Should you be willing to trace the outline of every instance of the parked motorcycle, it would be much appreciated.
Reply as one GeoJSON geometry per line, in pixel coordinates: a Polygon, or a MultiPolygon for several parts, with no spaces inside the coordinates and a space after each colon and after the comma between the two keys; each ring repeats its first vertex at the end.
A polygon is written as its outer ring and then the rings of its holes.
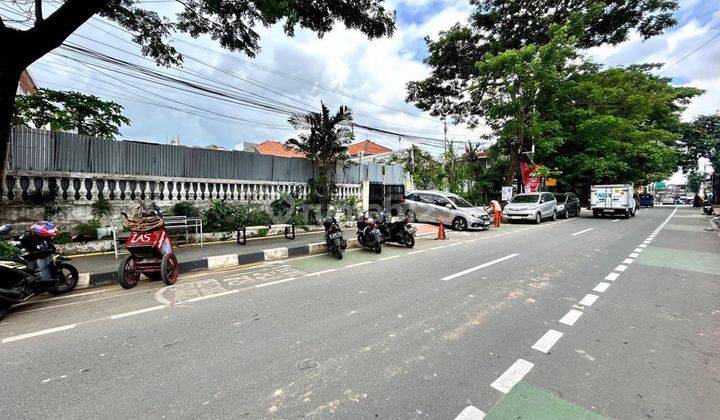
{"type": "Polygon", "coordinates": [[[172,285],[177,281],[179,274],[179,263],[174,253],[171,240],[165,228],[161,212],[154,202],[151,209],[139,209],[138,214],[130,217],[123,213],[125,217],[124,225],[132,231],[126,242],[126,247],[131,254],[123,258],[118,268],[118,279],[121,286],[126,289],[136,286],[140,278],[140,274],[144,274],[152,280],[161,280],[167,285],[172,285]]]}
{"type": "Polygon", "coordinates": [[[382,242],[385,243],[392,242],[397,243],[407,248],[413,248],[415,244],[415,236],[416,228],[409,223],[407,216],[396,221],[392,221],[392,217],[385,213],[382,216],[378,225],[378,228],[382,236],[382,242]]]}
{"type": "Polygon", "coordinates": [[[703,204],[703,210],[704,214],[709,215],[713,215],[714,213],[714,208],[712,204],[709,200],[706,200],[703,204]]]}
{"type": "Polygon", "coordinates": [[[7,239],[9,243],[20,249],[23,254],[19,257],[0,257],[0,320],[11,306],[21,302],[35,295],[47,292],[53,294],[62,294],[71,291],[77,284],[79,276],[77,269],[68,262],[70,259],[59,254],[54,245],[52,239],[59,233],[57,228],[51,223],[44,221],[33,224],[25,233],[11,237],[10,235],[13,229],[11,225],[0,225],[0,236],[7,239]]]}
{"type": "Polygon", "coordinates": [[[382,235],[374,218],[368,215],[365,211],[358,219],[357,224],[358,231],[357,232],[357,238],[360,245],[365,248],[372,249],[379,254],[382,250],[382,235]]]}
{"type": "Polygon", "coordinates": [[[342,232],[336,219],[329,216],[324,220],[325,239],[328,251],[339,259],[343,259],[343,252],[347,247],[347,242],[344,240],[342,232]]]}

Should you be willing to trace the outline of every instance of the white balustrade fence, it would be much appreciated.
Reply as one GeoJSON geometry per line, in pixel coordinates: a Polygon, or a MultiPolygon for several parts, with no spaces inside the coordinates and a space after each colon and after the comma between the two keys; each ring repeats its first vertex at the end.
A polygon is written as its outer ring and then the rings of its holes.
{"type": "MultiPolygon", "coordinates": [[[[48,201],[54,201],[58,203],[90,203],[97,200],[100,195],[114,201],[129,201],[140,198],[153,200],[161,204],[182,201],[194,201],[223,200],[268,204],[287,194],[292,194],[301,199],[306,197],[309,192],[309,184],[300,182],[178,178],[131,176],[84,173],[63,173],[15,171],[8,175],[0,198],[3,203],[30,201],[39,196],[48,201]]],[[[338,184],[336,199],[347,200],[352,196],[361,197],[360,184],[338,184]]]]}

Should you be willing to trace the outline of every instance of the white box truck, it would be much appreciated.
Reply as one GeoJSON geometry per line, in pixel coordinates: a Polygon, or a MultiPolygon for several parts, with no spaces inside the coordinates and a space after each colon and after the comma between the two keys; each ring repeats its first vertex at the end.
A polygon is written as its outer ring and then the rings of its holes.
{"type": "Polygon", "coordinates": [[[591,186],[591,209],[593,213],[593,217],[600,217],[606,215],[622,215],[625,219],[635,215],[636,207],[634,197],[634,189],[632,184],[616,184],[614,185],[595,185],[591,186]]]}

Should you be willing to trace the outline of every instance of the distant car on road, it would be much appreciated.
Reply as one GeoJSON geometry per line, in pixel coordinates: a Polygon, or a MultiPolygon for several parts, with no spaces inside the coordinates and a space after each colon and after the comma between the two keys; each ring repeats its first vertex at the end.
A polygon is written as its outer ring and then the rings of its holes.
{"type": "Polygon", "coordinates": [[[654,197],[652,194],[648,193],[640,193],[639,196],[639,205],[643,207],[654,207],[654,197]]]}
{"type": "Polygon", "coordinates": [[[505,207],[503,211],[503,220],[510,222],[518,220],[529,220],[533,221],[537,224],[541,223],[543,219],[549,219],[556,220],[558,214],[557,207],[557,201],[552,193],[543,192],[537,193],[529,193],[519,194],[512,198],[505,207]]]}
{"type": "Polygon", "coordinates": [[[676,200],[673,196],[669,195],[667,195],[662,198],[661,203],[663,205],[674,205],[676,204],[676,200]]]}
{"type": "Polygon", "coordinates": [[[556,199],[557,203],[557,211],[558,217],[564,218],[575,217],[579,216],[581,208],[579,198],[574,194],[569,192],[567,193],[552,193],[556,199]]]}
{"type": "Polygon", "coordinates": [[[488,229],[491,223],[489,216],[485,208],[474,206],[458,195],[447,192],[430,190],[419,190],[417,191],[409,191],[401,201],[403,211],[410,221],[436,223],[440,221],[445,225],[450,225],[454,229],[460,231],[468,229],[488,229]]]}

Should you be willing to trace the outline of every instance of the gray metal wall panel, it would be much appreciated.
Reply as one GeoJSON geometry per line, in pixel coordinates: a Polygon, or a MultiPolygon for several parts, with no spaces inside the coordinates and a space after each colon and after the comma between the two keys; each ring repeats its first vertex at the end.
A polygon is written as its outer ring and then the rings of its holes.
{"type": "MultiPolygon", "coordinates": [[[[77,134],[16,127],[11,131],[11,168],[17,170],[100,173],[154,176],[223,179],[266,180],[307,182],[315,172],[309,160],[266,156],[251,152],[215,150],[132,141],[120,141],[104,140],[77,134]]],[[[364,163],[359,167],[352,163],[346,167],[338,170],[336,182],[354,184],[364,180],[397,184],[402,183],[403,171],[400,165],[386,166],[384,177],[382,164],[364,163]]]]}

